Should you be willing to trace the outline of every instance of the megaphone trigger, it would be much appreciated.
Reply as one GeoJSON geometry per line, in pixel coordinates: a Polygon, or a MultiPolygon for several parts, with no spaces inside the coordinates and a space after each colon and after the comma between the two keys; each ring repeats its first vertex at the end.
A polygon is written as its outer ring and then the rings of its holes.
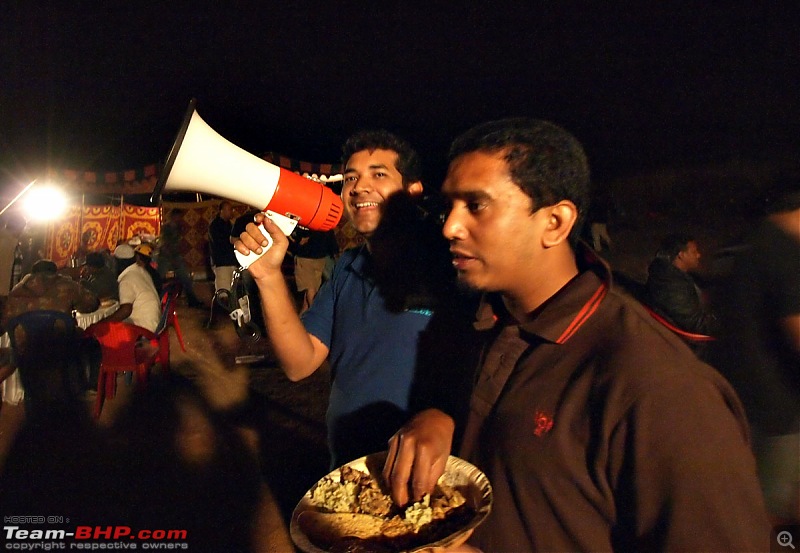
{"type": "MultiPolygon", "coordinates": [[[[252,251],[246,256],[242,254],[237,250],[233,250],[237,259],[242,269],[246,269],[272,247],[273,243],[272,238],[262,224],[257,226],[268,242],[267,246],[262,248],[262,254],[252,251]]],[[[292,233],[297,225],[297,220],[268,210],[263,213],[279,227],[284,234],[288,236],[292,233]]]]}

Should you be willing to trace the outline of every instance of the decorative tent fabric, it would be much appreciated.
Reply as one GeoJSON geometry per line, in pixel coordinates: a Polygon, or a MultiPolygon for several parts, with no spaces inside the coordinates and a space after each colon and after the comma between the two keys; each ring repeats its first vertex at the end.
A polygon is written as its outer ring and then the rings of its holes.
{"type": "MultiPolygon", "coordinates": [[[[185,203],[163,202],[161,207],[141,207],[130,205],[94,205],[72,208],[61,221],[50,226],[46,237],[45,254],[61,267],[66,266],[79,245],[82,232],[91,231],[90,250],[114,249],[118,242],[140,234],[159,235],[161,222],[173,209],[180,209],[184,233],[179,247],[190,270],[198,274],[210,275],[207,235],[208,225],[216,216],[221,199],[210,199],[205,201],[185,203]]],[[[49,178],[61,181],[65,187],[75,192],[119,195],[123,200],[125,194],[148,194],[155,188],[162,166],[153,164],[140,169],[117,172],[103,172],[51,169],[48,173],[49,178]]],[[[342,165],[301,161],[276,153],[268,152],[260,156],[266,161],[335,187],[341,179],[342,165]]],[[[363,238],[358,235],[349,223],[342,221],[335,230],[341,250],[363,243],[363,238]]],[[[232,202],[235,218],[248,210],[249,206],[232,202]]]]}
{"type": "MultiPolygon", "coordinates": [[[[168,218],[171,210],[181,209],[180,221],[184,231],[180,244],[180,250],[190,270],[196,274],[208,276],[210,272],[207,233],[209,224],[216,217],[221,198],[205,201],[188,203],[164,202],[161,208],[157,207],[94,205],[86,206],[82,209],[78,206],[73,207],[61,221],[50,225],[46,241],[46,257],[50,258],[60,267],[67,266],[72,255],[79,246],[81,234],[90,231],[89,250],[114,250],[119,242],[141,234],[159,236],[162,217],[168,218]]],[[[348,222],[343,221],[335,228],[336,238],[341,250],[362,244],[363,239],[348,222]]],[[[232,202],[235,218],[249,210],[249,206],[232,202]]]]}
{"type": "Polygon", "coordinates": [[[111,205],[91,205],[89,206],[73,206],[59,222],[53,223],[49,227],[45,244],[46,257],[50,258],[60,267],[66,266],[70,258],[79,246],[81,237],[84,232],[89,231],[91,237],[88,245],[91,250],[114,250],[119,241],[129,239],[135,235],[144,234],[158,235],[160,231],[160,209],[156,207],[145,207],[130,205],[115,206],[111,205]]]}

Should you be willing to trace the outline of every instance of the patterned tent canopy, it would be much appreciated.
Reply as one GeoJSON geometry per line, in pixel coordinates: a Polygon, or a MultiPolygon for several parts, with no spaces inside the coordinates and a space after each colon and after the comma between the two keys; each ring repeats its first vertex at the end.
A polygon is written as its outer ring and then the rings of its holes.
{"type": "MultiPolygon", "coordinates": [[[[93,194],[114,194],[118,195],[137,194],[148,194],[154,191],[162,166],[153,164],[139,169],[134,169],[118,172],[79,171],[72,169],[49,169],[47,177],[52,180],[56,180],[72,191],[80,193],[93,194]]],[[[336,181],[341,178],[342,166],[338,164],[315,163],[297,160],[277,153],[267,152],[260,157],[265,160],[280,167],[327,182],[336,181]]]]}
{"type": "MultiPolygon", "coordinates": [[[[60,180],[70,190],[87,194],[111,194],[122,198],[121,205],[96,205],[74,206],[61,221],[49,225],[44,252],[60,266],[66,266],[79,245],[81,235],[88,231],[90,235],[89,248],[93,250],[107,249],[112,252],[118,243],[142,234],[158,236],[162,220],[174,209],[180,209],[182,214],[180,219],[184,232],[180,247],[189,268],[199,275],[210,275],[207,233],[208,225],[216,216],[221,198],[213,198],[203,201],[183,203],[165,202],[159,207],[143,207],[124,204],[125,194],[150,194],[155,187],[160,167],[151,165],[139,170],[132,170],[119,173],[105,173],[101,179],[96,172],[80,172],[72,170],[50,171],[49,177],[60,180]]],[[[268,153],[261,157],[268,162],[326,183],[334,183],[341,179],[341,165],[321,164],[299,161],[274,153],[268,153]]],[[[342,221],[336,231],[340,247],[345,248],[360,243],[360,238],[348,223],[342,221]]],[[[249,206],[233,202],[235,217],[248,210],[249,206]]]]}

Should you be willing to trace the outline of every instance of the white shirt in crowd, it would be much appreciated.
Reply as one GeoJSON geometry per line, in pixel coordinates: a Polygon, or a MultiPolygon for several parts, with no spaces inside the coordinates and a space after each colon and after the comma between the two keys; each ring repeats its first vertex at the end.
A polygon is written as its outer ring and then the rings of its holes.
{"type": "Polygon", "coordinates": [[[125,321],[155,332],[159,322],[161,313],[160,299],[150,276],[147,270],[134,263],[125,269],[118,277],[120,304],[132,303],[132,313],[125,321]]]}

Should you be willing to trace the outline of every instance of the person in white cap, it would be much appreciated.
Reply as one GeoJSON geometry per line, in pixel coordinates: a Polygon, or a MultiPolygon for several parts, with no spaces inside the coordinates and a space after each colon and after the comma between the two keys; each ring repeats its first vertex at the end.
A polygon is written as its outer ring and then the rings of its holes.
{"type": "Polygon", "coordinates": [[[120,243],[115,249],[113,253],[115,270],[117,275],[121,274],[124,270],[134,262],[134,255],[135,253],[133,247],[126,243],[120,243]]]}
{"type": "MultiPolygon", "coordinates": [[[[152,246],[143,244],[138,247],[133,256],[133,263],[122,271],[118,277],[120,308],[107,317],[107,320],[125,322],[139,326],[155,332],[160,319],[161,309],[160,299],[153,281],[146,267],[150,264],[151,259],[148,253],[152,251],[152,246]]],[[[119,252],[123,255],[127,255],[125,250],[119,251],[122,246],[118,246],[115,255],[119,252]]]]}

